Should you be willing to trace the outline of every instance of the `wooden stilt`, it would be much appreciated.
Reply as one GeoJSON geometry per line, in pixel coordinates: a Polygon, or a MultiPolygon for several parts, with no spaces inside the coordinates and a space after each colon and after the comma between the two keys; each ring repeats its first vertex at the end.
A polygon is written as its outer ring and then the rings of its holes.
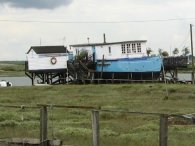
{"type": "Polygon", "coordinates": [[[112,83],[114,83],[114,80],[115,76],[114,78],[115,74],[113,72],[112,74],[112,83]]]}
{"type": "Polygon", "coordinates": [[[31,73],[32,79],[31,78],[32,82],[32,86],[36,85],[35,84],[34,80],[35,78],[35,74],[33,73],[31,73]]]}
{"type": "Polygon", "coordinates": [[[152,83],[154,80],[154,73],[152,71],[152,83]]]}
{"type": "Polygon", "coordinates": [[[178,78],[178,69],[176,67],[175,72],[175,78],[178,78]]]}
{"type": "Polygon", "coordinates": [[[46,81],[46,75],[47,74],[43,73],[43,78],[42,83],[44,84],[46,81]]]}
{"type": "Polygon", "coordinates": [[[92,73],[91,78],[91,83],[94,83],[94,73],[92,73]]]}
{"type": "Polygon", "coordinates": [[[103,73],[104,63],[104,56],[103,54],[102,60],[102,64],[101,75],[101,79],[103,77],[103,73]]]}
{"type": "Polygon", "coordinates": [[[131,74],[131,83],[132,81],[133,76],[132,75],[132,71],[131,74]]]}

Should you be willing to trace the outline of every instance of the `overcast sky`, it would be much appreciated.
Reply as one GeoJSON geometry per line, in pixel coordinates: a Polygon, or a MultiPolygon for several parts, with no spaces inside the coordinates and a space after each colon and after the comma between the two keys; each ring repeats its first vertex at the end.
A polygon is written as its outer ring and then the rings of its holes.
{"type": "MultiPolygon", "coordinates": [[[[170,21],[158,21],[161,20],[176,19],[191,18],[195,18],[195,0],[114,0],[0,0],[0,52],[0,60],[26,60],[26,53],[31,46],[44,45],[63,45],[67,46],[73,44],[87,43],[87,38],[89,38],[90,43],[97,43],[103,42],[103,33],[105,33],[107,42],[135,40],[147,40],[147,46],[156,52],[160,48],[169,52],[169,54],[177,47],[181,51],[183,47],[190,47],[190,24],[195,24],[195,19],[190,19],[170,21]],[[81,22],[100,22],[98,23],[79,23],[81,22]],[[61,23],[63,22],[79,22],[77,23],[61,23]],[[103,22],[116,22],[114,23],[101,23],[103,22]],[[60,23],[50,23],[52,22],[62,22],[60,23]]],[[[193,32],[194,35],[195,30],[193,32]]]]}

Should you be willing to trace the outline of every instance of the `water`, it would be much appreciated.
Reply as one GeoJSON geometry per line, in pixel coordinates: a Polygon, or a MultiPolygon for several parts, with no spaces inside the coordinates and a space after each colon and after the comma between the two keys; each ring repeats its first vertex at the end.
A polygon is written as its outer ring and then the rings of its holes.
{"type": "MultiPolygon", "coordinates": [[[[21,77],[0,77],[0,82],[1,80],[10,81],[13,85],[14,86],[31,86],[32,82],[31,84],[31,79],[25,76],[21,77]]],[[[185,81],[191,80],[191,74],[189,73],[179,73],[178,76],[179,80],[185,80],[183,81],[187,80],[185,81]]]]}
{"type": "Polygon", "coordinates": [[[14,86],[31,86],[31,79],[27,77],[23,76],[25,77],[0,77],[0,81],[3,80],[11,82],[13,85],[14,86]]]}
{"type": "Polygon", "coordinates": [[[181,80],[188,81],[192,80],[191,75],[192,77],[191,73],[179,73],[178,75],[178,79],[181,80]]]}

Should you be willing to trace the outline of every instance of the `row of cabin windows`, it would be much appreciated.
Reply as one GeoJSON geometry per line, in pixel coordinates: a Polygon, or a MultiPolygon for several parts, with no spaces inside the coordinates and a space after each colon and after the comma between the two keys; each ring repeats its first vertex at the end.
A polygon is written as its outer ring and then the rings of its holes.
{"type": "Polygon", "coordinates": [[[127,54],[132,53],[141,53],[141,43],[136,43],[138,44],[132,43],[134,44],[121,44],[122,54],[126,54],[127,52],[127,54]]]}
{"type": "MultiPolygon", "coordinates": [[[[138,44],[132,43],[134,44],[121,44],[122,52],[122,54],[126,54],[127,52],[127,54],[132,53],[140,53],[141,51],[141,43],[136,43],[138,44]]],[[[109,54],[111,54],[111,48],[109,45],[108,50],[109,54]]],[[[78,55],[80,53],[79,49],[76,49],[76,54],[78,55]]]]}

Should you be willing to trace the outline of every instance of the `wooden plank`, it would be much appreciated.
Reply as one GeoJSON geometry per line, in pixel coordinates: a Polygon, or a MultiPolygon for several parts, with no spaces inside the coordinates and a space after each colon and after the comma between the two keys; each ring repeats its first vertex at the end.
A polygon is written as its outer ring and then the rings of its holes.
{"type": "Polygon", "coordinates": [[[168,116],[164,114],[163,114],[161,115],[160,116],[160,126],[159,141],[159,146],[167,146],[168,140],[168,116]]]}
{"type": "Polygon", "coordinates": [[[51,107],[62,108],[66,108],[79,109],[100,109],[100,107],[86,106],[74,106],[62,105],[58,105],[52,104],[54,105],[42,104],[37,104],[37,106],[41,106],[42,107],[47,106],[45,107],[49,107],[53,106],[51,107]]]}
{"type": "Polygon", "coordinates": [[[99,111],[92,110],[92,123],[93,137],[93,146],[99,146],[100,143],[99,142],[100,135],[99,124],[99,111]]]}
{"type": "Polygon", "coordinates": [[[40,145],[43,146],[47,146],[47,108],[48,107],[44,106],[40,109],[40,145]]]}

